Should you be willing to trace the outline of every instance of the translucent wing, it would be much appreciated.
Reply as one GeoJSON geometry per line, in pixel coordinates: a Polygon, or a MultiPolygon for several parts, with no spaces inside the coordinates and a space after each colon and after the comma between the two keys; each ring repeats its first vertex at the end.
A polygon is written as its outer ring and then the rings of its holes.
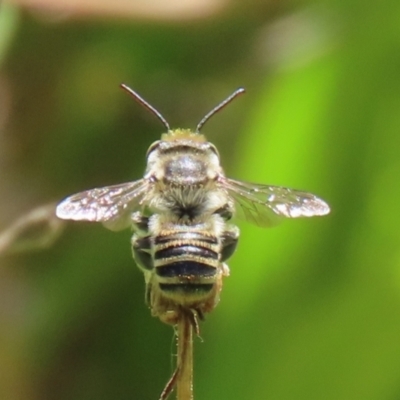
{"type": "Polygon", "coordinates": [[[122,229],[130,225],[130,217],[131,213],[142,206],[142,202],[144,195],[149,187],[149,180],[142,179],[137,181],[99,188],[92,189],[75,194],[62,201],[56,208],[56,216],[62,219],[103,222],[108,228],[115,230],[122,229]]]}
{"type": "Polygon", "coordinates": [[[291,218],[304,217],[320,216],[328,214],[330,211],[328,204],[311,193],[304,192],[282,187],[253,184],[229,179],[224,177],[220,179],[220,184],[229,194],[235,202],[238,215],[250,222],[259,226],[264,227],[272,226],[279,222],[281,217],[291,218]]]}

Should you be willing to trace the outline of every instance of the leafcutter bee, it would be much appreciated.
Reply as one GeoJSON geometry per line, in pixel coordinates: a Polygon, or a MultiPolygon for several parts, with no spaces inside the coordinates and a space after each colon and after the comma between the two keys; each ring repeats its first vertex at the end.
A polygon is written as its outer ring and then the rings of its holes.
{"type": "Polygon", "coordinates": [[[216,107],[201,120],[195,131],[181,129],[171,130],[165,118],[129,87],[121,85],[132,96],[161,120],[167,130],[147,151],[147,167],[143,178],[136,181],[84,191],[67,198],[58,205],[56,213],[59,218],[64,219],[102,222],[111,229],[121,229],[131,226],[134,232],[131,242],[134,259],[144,273],[146,284],[146,298],[153,314],[165,322],[175,324],[182,308],[191,310],[196,319],[211,311],[218,302],[223,278],[230,273],[225,261],[234,253],[239,237],[239,229],[229,221],[237,211],[249,221],[263,227],[271,226],[281,217],[290,218],[320,216],[329,213],[329,207],[323,200],[309,193],[276,186],[270,186],[247,183],[227,178],[221,166],[218,151],[212,143],[208,142],[200,130],[209,118],[245,90],[239,89],[216,107]]]}
{"type": "MultiPolygon", "coordinates": [[[[199,132],[207,120],[245,90],[239,89],[213,109],[200,121],[195,131],[183,129],[172,130],[163,116],[129,87],[121,85],[133,98],[159,118],[166,128],[166,133],[162,134],[161,139],[151,144],[147,152],[147,166],[143,178],[136,181],[84,191],[67,198],[58,205],[56,213],[60,219],[80,220],[101,222],[110,229],[133,228],[131,245],[135,261],[144,274],[146,285],[146,299],[153,315],[170,324],[178,324],[182,316],[189,316],[193,328],[198,332],[198,320],[215,307],[219,300],[223,277],[230,275],[226,262],[235,251],[239,236],[239,229],[230,221],[235,214],[255,224],[264,227],[271,226],[281,218],[290,218],[320,216],[330,213],[329,207],[324,201],[312,194],[282,187],[247,183],[227,178],[221,166],[218,150],[199,132]]],[[[166,398],[174,383],[174,375],[161,397],[166,398]]],[[[186,344],[190,341],[186,336],[186,344]]]]}

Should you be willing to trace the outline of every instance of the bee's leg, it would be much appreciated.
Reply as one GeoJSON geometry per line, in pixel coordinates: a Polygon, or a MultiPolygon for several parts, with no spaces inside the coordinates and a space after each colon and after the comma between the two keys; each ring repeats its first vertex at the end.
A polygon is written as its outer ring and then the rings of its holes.
{"type": "Polygon", "coordinates": [[[132,251],[133,257],[135,261],[138,266],[144,273],[146,285],[145,298],[146,304],[151,305],[151,298],[152,286],[150,280],[154,268],[153,265],[153,260],[151,256],[151,240],[150,236],[142,237],[136,234],[134,234],[131,240],[132,251]]]}
{"type": "Polygon", "coordinates": [[[215,214],[219,214],[225,221],[229,221],[233,216],[233,211],[232,206],[228,203],[225,204],[225,205],[217,209],[214,213],[215,214]]]}
{"type": "Polygon", "coordinates": [[[225,263],[221,263],[221,268],[223,277],[224,276],[230,276],[230,271],[229,266],[225,263]]]}
{"type": "Polygon", "coordinates": [[[150,282],[148,282],[147,284],[146,282],[145,295],[145,301],[146,305],[150,305],[151,303],[152,286],[150,282]]]}
{"type": "Polygon", "coordinates": [[[225,231],[223,232],[222,237],[222,244],[221,257],[220,261],[223,262],[225,261],[232,256],[236,248],[238,241],[239,235],[239,231],[238,227],[231,225],[232,226],[227,226],[225,231]]]}
{"type": "Polygon", "coordinates": [[[205,319],[205,317],[203,311],[201,309],[197,308],[195,311],[196,313],[196,317],[202,321],[206,320],[205,319]]]}
{"type": "Polygon", "coordinates": [[[149,235],[148,228],[149,219],[141,214],[140,212],[137,212],[132,215],[132,226],[135,233],[132,237],[131,242],[133,258],[140,269],[144,272],[146,284],[145,303],[151,306],[151,295],[152,289],[150,281],[151,272],[153,269],[153,262],[151,254],[151,236],[149,235]]]}
{"type": "Polygon", "coordinates": [[[140,213],[139,211],[132,214],[131,218],[133,229],[135,232],[140,233],[143,235],[148,233],[148,231],[149,217],[144,216],[141,212],[140,213]]]}
{"type": "Polygon", "coordinates": [[[152,270],[154,268],[153,264],[153,260],[151,254],[151,235],[142,237],[137,234],[134,234],[131,240],[132,250],[133,256],[136,262],[140,268],[146,271],[152,270]]]}
{"type": "Polygon", "coordinates": [[[196,334],[196,336],[200,337],[200,330],[199,323],[198,319],[203,320],[204,320],[204,315],[201,310],[197,309],[190,309],[190,313],[189,315],[191,324],[196,334]]]}
{"type": "Polygon", "coordinates": [[[133,213],[131,218],[132,222],[132,226],[135,233],[132,237],[131,241],[133,256],[138,266],[146,271],[153,269],[153,264],[151,254],[151,235],[149,235],[149,218],[143,215],[139,212],[133,213]]]}
{"type": "Polygon", "coordinates": [[[162,392],[160,397],[159,400],[167,400],[167,399],[173,390],[176,385],[177,377],[178,377],[179,367],[176,367],[176,368],[174,372],[169,380],[166,385],[162,392]]]}

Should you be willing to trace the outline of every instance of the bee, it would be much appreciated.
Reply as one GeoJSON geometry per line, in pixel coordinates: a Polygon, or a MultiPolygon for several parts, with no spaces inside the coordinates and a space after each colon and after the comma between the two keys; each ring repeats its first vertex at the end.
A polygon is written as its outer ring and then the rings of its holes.
{"type": "Polygon", "coordinates": [[[232,223],[232,217],[238,215],[259,226],[266,227],[274,225],[279,219],[286,218],[321,216],[329,213],[330,209],[326,202],[312,194],[283,187],[254,184],[227,178],[221,166],[218,150],[200,131],[209,118],[245,91],[241,87],[210,111],[198,124],[195,131],[184,129],[172,130],[163,116],[127,85],[120,86],[143,106],[153,113],[163,124],[166,130],[159,140],[151,144],[147,152],[147,165],[143,178],[136,181],[84,191],[66,198],[57,206],[56,214],[60,219],[101,222],[108,228],[118,230],[131,226],[133,230],[131,245],[134,259],[144,274],[146,286],[146,299],[153,316],[160,318],[164,323],[176,325],[182,313],[191,315],[193,325],[198,332],[198,322],[217,305],[224,277],[230,275],[226,261],[234,254],[239,238],[239,228],[232,223]]]}

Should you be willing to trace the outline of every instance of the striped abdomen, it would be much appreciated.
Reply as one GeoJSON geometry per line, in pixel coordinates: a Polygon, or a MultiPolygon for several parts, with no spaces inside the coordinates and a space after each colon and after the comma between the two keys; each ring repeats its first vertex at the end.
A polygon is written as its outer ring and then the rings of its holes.
{"type": "Polygon", "coordinates": [[[166,297],[173,298],[184,304],[203,297],[213,290],[216,279],[219,273],[218,268],[220,264],[220,245],[218,239],[207,232],[169,231],[162,231],[154,239],[154,264],[155,272],[160,289],[166,297]]]}

